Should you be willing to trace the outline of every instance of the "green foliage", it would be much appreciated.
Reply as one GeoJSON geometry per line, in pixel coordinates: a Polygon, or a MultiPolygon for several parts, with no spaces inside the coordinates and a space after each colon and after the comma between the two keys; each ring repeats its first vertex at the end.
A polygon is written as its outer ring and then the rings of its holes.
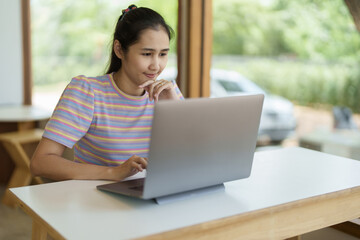
{"type": "Polygon", "coordinates": [[[231,0],[225,5],[222,1],[214,0],[214,22],[213,26],[214,32],[213,54],[229,54],[259,56],[269,56],[290,55],[301,59],[324,60],[340,60],[352,61],[354,58],[359,60],[360,52],[360,38],[350,14],[343,0],[322,1],[318,0],[291,1],[285,0],[261,1],[231,0]],[[264,2],[268,2],[265,6],[264,2]]]}
{"type": "Polygon", "coordinates": [[[322,1],[318,0],[291,1],[285,0],[256,0],[252,1],[240,0],[228,0],[226,4],[219,0],[214,0],[214,19],[213,27],[214,37],[213,44],[214,62],[213,67],[235,69],[259,84],[270,92],[283,96],[301,105],[325,104],[349,106],[354,112],[360,112],[360,72],[359,68],[360,56],[360,35],[343,0],[322,1]],[[231,61],[231,65],[227,65],[217,59],[224,54],[245,56],[241,58],[234,57],[231,61]]]}
{"type": "MultiPolygon", "coordinates": [[[[69,81],[73,76],[81,74],[90,75],[98,75],[103,73],[110,53],[111,39],[116,22],[124,7],[115,1],[111,1],[99,0],[95,1],[79,0],[75,1],[63,0],[31,0],[32,14],[32,40],[34,71],[34,78],[35,84],[44,84],[62,81],[69,81]]],[[[125,6],[127,1],[122,2],[125,6]]]]}
{"type": "Polygon", "coordinates": [[[272,56],[286,53],[289,51],[283,40],[283,30],[284,26],[277,15],[265,8],[255,1],[237,0],[239,1],[232,1],[227,4],[223,4],[219,1],[214,1],[213,26],[213,54],[220,54],[249,55],[254,56],[272,56]]]}
{"type": "MultiPolygon", "coordinates": [[[[165,0],[167,1],[161,0],[138,0],[136,4],[140,7],[147,7],[152,9],[156,11],[160,14],[162,15],[166,22],[174,31],[176,33],[177,27],[178,13],[178,1],[176,0],[165,0]]],[[[177,34],[175,34],[171,40],[170,45],[170,52],[172,53],[176,53],[177,46],[176,35],[177,34]]]]}
{"type": "MultiPolygon", "coordinates": [[[[356,29],[351,16],[343,0],[322,1],[318,0],[291,1],[285,0],[229,0],[225,1],[213,0],[213,39],[214,67],[234,69],[248,77],[272,93],[281,95],[299,104],[307,105],[318,104],[344,105],[350,107],[356,112],[360,112],[360,36],[356,29]],[[242,58],[234,57],[231,61],[231,65],[219,60],[219,55],[246,55],[242,58]]],[[[104,73],[109,56],[112,37],[116,22],[122,10],[132,3],[158,11],[173,29],[177,31],[177,0],[120,0],[32,0],[32,43],[34,81],[36,86],[70,80],[74,76],[81,74],[92,76],[104,73]]],[[[172,56],[176,53],[176,36],[170,44],[172,56]]],[[[168,65],[176,65],[175,59],[168,65]]]]}
{"type": "MultiPolygon", "coordinates": [[[[176,30],[177,12],[177,7],[176,0],[167,1],[151,0],[135,1],[125,0],[120,1],[114,0],[78,0],[74,1],[70,0],[31,0],[32,18],[32,39],[34,74],[34,79],[35,85],[47,84],[62,81],[68,81],[74,76],[82,74],[90,76],[99,75],[104,73],[110,54],[112,37],[115,26],[118,19],[121,14],[121,10],[127,8],[130,4],[134,3],[140,6],[153,8],[165,17],[171,19],[167,22],[176,30]]],[[[171,41],[171,53],[176,52],[176,40],[171,41]]]]}

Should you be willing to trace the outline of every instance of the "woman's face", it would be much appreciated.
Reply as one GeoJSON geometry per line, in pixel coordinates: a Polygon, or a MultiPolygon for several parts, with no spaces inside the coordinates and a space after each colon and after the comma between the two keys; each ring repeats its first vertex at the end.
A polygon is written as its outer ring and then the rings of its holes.
{"type": "Polygon", "coordinates": [[[166,65],[168,60],[169,44],[169,38],[167,34],[163,28],[159,28],[159,30],[147,29],[142,32],[140,36],[139,41],[129,47],[127,52],[121,54],[122,66],[120,70],[122,76],[129,80],[137,86],[149,80],[156,80],[159,74],[162,72],[166,65]]]}

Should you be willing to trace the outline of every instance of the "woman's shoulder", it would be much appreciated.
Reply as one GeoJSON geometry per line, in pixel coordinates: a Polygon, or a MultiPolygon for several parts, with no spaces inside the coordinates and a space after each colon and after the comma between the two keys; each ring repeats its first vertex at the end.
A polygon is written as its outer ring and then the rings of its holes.
{"type": "Polygon", "coordinates": [[[85,82],[91,84],[101,83],[108,82],[109,77],[107,73],[106,75],[97,76],[95,77],[91,77],[83,75],[79,75],[72,78],[72,81],[77,82],[85,82]]]}
{"type": "Polygon", "coordinates": [[[109,85],[109,77],[107,73],[106,75],[104,75],[93,77],[89,77],[84,75],[80,75],[73,77],[70,84],[73,85],[82,85],[82,86],[86,85],[89,87],[93,87],[97,88],[109,85]]]}

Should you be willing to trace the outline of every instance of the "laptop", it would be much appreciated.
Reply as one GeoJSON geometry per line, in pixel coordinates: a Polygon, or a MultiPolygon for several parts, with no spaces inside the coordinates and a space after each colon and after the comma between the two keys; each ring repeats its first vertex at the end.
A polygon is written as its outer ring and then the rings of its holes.
{"type": "Polygon", "coordinates": [[[221,188],[224,182],[250,177],[260,121],[264,96],[263,94],[247,94],[246,95],[218,98],[206,98],[188,99],[181,101],[160,101],[155,104],[146,177],[144,178],[99,185],[97,189],[144,199],[155,199],[157,203],[167,202],[174,198],[221,188]]]}

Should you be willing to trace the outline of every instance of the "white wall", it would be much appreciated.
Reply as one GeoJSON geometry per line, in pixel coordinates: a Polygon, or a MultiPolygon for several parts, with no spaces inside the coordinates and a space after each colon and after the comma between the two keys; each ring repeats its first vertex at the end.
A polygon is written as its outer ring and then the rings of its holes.
{"type": "Polygon", "coordinates": [[[0,0],[0,104],[22,104],[23,100],[23,77],[22,42],[21,10],[21,0],[0,0]]]}

